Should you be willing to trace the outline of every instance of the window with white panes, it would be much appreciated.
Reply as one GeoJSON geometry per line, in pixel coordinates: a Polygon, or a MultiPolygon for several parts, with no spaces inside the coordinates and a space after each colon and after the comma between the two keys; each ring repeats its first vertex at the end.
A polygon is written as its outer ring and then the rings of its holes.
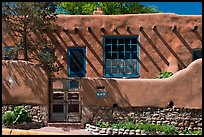
{"type": "Polygon", "coordinates": [[[139,57],[138,37],[139,36],[105,36],[104,39],[103,43],[104,45],[104,77],[138,77],[140,76],[139,61],[138,63],[139,57]]]}

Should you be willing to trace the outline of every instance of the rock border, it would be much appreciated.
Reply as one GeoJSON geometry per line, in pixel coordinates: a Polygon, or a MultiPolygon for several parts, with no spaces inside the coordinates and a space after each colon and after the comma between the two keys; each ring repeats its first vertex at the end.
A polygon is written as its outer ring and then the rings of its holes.
{"type": "MultiPolygon", "coordinates": [[[[105,128],[101,128],[94,125],[89,124],[85,124],[85,131],[88,131],[90,134],[95,135],[167,135],[166,133],[162,132],[158,132],[158,131],[154,133],[150,133],[152,132],[136,129],[137,130],[132,129],[134,130],[123,129],[119,129],[105,128]]],[[[178,134],[179,135],[196,135],[194,134],[185,134],[182,133],[178,134]]],[[[177,135],[177,134],[167,134],[170,135],[177,135]]]]}

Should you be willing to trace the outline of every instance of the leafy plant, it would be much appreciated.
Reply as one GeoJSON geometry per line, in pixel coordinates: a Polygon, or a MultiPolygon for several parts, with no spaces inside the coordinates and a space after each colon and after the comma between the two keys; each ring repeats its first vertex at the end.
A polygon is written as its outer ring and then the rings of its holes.
{"type": "Polygon", "coordinates": [[[185,129],[186,130],[180,131],[180,133],[187,134],[201,135],[202,135],[202,130],[195,130],[193,131],[185,129]]]}
{"type": "Polygon", "coordinates": [[[107,128],[110,127],[109,122],[103,122],[105,121],[102,122],[98,121],[97,123],[96,121],[96,126],[103,128],[107,128]]]}
{"type": "Polygon", "coordinates": [[[8,125],[19,124],[25,122],[29,122],[31,121],[31,117],[28,113],[24,108],[23,106],[16,106],[13,111],[9,111],[5,112],[6,113],[2,115],[2,122],[8,125]]]}
{"type": "Polygon", "coordinates": [[[8,125],[11,125],[13,123],[15,116],[14,117],[14,112],[12,111],[6,111],[2,116],[2,122],[8,125]]]}
{"type": "Polygon", "coordinates": [[[160,72],[158,76],[155,78],[159,79],[168,78],[174,74],[171,72],[165,71],[161,71],[163,72],[160,72]]]}

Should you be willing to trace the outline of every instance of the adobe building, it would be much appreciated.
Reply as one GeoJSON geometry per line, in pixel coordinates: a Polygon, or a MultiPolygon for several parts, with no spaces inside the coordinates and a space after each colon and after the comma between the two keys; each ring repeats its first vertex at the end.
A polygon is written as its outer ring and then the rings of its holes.
{"type": "MultiPolygon", "coordinates": [[[[86,118],[92,115],[89,107],[95,105],[103,107],[110,107],[116,104],[121,107],[137,107],[141,106],[164,107],[172,100],[175,106],[179,108],[187,107],[188,108],[202,109],[201,101],[202,89],[201,81],[202,67],[202,51],[202,16],[197,16],[179,15],[171,13],[145,14],[105,15],[103,15],[100,11],[97,16],[97,12],[93,15],[59,15],[56,22],[58,28],[44,34],[55,46],[55,54],[57,57],[57,64],[61,66],[60,71],[53,73],[52,78],[48,77],[45,72],[34,63],[30,55],[29,62],[19,61],[14,61],[10,63],[4,60],[2,65],[3,71],[3,79],[17,75],[16,79],[20,81],[19,84],[14,82],[13,87],[7,85],[3,82],[2,94],[3,100],[3,104],[27,104],[44,106],[46,113],[42,116],[47,118],[47,122],[54,121],[65,121],[71,112],[78,107],[79,115],[84,123],[88,121],[86,118]],[[162,80],[157,80],[154,78],[162,71],[169,71],[175,74],[170,78],[162,80]],[[72,102],[72,108],[67,106],[70,98],[78,98],[79,100],[78,104],[72,102]],[[79,80],[79,82],[67,82],[72,79],[79,80]],[[79,91],[70,89],[76,87],[80,87],[79,91]],[[67,95],[73,91],[73,97],[67,95]],[[32,66],[28,70],[27,66],[32,66]],[[14,88],[15,92],[10,91],[14,88]],[[66,97],[66,103],[63,102],[66,97]],[[59,91],[67,91],[62,93],[59,91]],[[60,81],[55,83],[58,79],[60,81]],[[179,96],[182,95],[183,99],[179,96]]],[[[2,35],[2,47],[15,46],[15,38],[8,35],[2,35]]],[[[36,35],[31,38],[37,40],[41,38],[36,35]]]]}

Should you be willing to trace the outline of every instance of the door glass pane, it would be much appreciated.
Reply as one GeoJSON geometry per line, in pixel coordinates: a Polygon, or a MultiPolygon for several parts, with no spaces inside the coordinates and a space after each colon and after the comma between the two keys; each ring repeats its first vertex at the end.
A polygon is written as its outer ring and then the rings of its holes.
{"type": "Polygon", "coordinates": [[[53,104],[53,113],[63,113],[64,111],[64,105],[62,104],[53,104]]]}
{"type": "Polygon", "coordinates": [[[70,104],[72,105],[68,105],[68,113],[75,112],[79,112],[79,105],[77,104],[70,104]]]}
{"type": "Polygon", "coordinates": [[[53,92],[53,100],[63,100],[64,98],[64,92],[53,92]]]}
{"type": "Polygon", "coordinates": [[[74,80],[72,80],[68,82],[68,86],[70,90],[71,89],[79,88],[79,82],[74,80]]]}

